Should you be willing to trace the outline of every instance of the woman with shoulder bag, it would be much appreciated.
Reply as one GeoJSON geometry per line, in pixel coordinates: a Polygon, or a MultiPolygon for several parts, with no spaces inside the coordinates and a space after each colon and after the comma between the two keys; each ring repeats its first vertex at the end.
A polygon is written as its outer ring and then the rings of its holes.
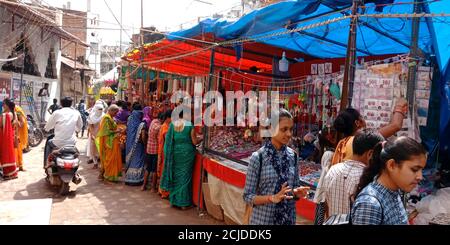
{"type": "Polygon", "coordinates": [[[293,116],[287,111],[281,108],[278,115],[279,120],[277,125],[273,125],[276,129],[272,134],[272,138],[265,141],[263,147],[252,154],[247,172],[243,198],[247,205],[252,207],[249,216],[248,224],[253,225],[296,225],[296,211],[295,202],[298,198],[306,196],[309,187],[300,187],[297,159],[294,151],[287,146],[292,136],[293,124],[293,116]]]}

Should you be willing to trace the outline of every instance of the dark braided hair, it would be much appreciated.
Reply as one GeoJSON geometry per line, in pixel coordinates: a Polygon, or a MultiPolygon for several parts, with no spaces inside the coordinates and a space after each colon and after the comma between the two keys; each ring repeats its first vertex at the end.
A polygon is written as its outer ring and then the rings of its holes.
{"type": "Polygon", "coordinates": [[[410,160],[417,156],[425,155],[426,151],[422,145],[413,139],[406,137],[399,137],[399,138],[385,142],[386,143],[381,142],[376,145],[374,149],[372,157],[370,160],[369,165],[365,168],[361,177],[355,193],[355,197],[370,183],[374,180],[375,176],[379,175],[385,170],[387,161],[393,159],[397,165],[401,165],[405,161],[410,160]]]}

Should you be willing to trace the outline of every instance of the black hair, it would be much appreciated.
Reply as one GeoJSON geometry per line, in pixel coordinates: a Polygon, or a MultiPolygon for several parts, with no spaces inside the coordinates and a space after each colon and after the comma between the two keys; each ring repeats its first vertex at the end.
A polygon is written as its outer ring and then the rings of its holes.
{"type": "Polygon", "coordinates": [[[166,114],[162,112],[161,111],[158,115],[158,119],[162,121],[164,121],[165,120],[166,114]]]}
{"type": "Polygon", "coordinates": [[[361,118],[361,114],[355,109],[351,108],[348,108],[340,112],[334,121],[333,126],[338,132],[344,134],[345,138],[346,137],[350,136],[355,132],[356,128],[355,122],[361,118]]]}
{"type": "Polygon", "coordinates": [[[320,132],[318,136],[319,142],[319,146],[320,144],[321,148],[333,148],[333,150],[336,146],[336,145],[328,140],[327,135],[331,134],[334,138],[336,131],[334,128],[330,127],[324,127],[320,132]]]}
{"type": "Polygon", "coordinates": [[[86,100],[82,99],[81,98],[80,103],[84,103],[85,101],[86,100]]]}
{"type": "Polygon", "coordinates": [[[334,139],[337,131],[334,128],[330,127],[324,127],[320,132],[318,135],[319,144],[320,148],[320,155],[319,153],[320,159],[321,159],[323,155],[327,148],[329,149],[333,149],[333,152],[336,146],[335,143],[331,142],[327,137],[330,133],[334,139]]]}
{"type": "Polygon", "coordinates": [[[13,115],[13,119],[14,121],[16,117],[14,116],[16,116],[14,110],[15,112],[15,104],[11,99],[7,98],[6,97],[3,101],[3,104],[5,104],[13,115]]]}
{"type": "Polygon", "coordinates": [[[61,102],[61,106],[64,107],[71,107],[72,105],[73,99],[70,97],[65,97],[59,102],[61,102]]]}
{"type": "Polygon", "coordinates": [[[134,110],[142,110],[143,109],[141,104],[138,102],[134,102],[132,108],[134,110]]]}
{"type": "Polygon", "coordinates": [[[55,104],[59,101],[55,98],[53,100],[54,105],[55,104]]]}
{"type": "Polygon", "coordinates": [[[291,113],[290,112],[283,108],[279,108],[278,112],[273,113],[275,114],[274,116],[278,115],[279,120],[281,120],[281,118],[286,118],[293,119],[293,117],[291,113]]]}
{"type": "Polygon", "coordinates": [[[379,175],[385,170],[387,161],[393,159],[397,165],[401,165],[405,161],[409,160],[416,156],[426,155],[426,151],[422,145],[413,139],[406,137],[400,137],[396,139],[385,142],[384,148],[382,141],[375,146],[373,154],[368,166],[364,170],[356,190],[355,197],[370,183],[374,180],[375,176],[379,175]]]}
{"type": "Polygon", "coordinates": [[[169,111],[168,109],[165,113],[165,119],[171,118],[172,112],[173,111],[169,109],[169,111]]]}
{"type": "Polygon", "coordinates": [[[125,105],[127,104],[123,102],[125,101],[119,100],[116,102],[116,105],[123,108],[124,104],[125,105]]]}
{"type": "Polygon", "coordinates": [[[181,110],[180,114],[179,112],[179,116],[180,120],[182,118],[184,118],[184,110],[181,110]]]}
{"type": "MultiPolygon", "coordinates": [[[[291,113],[285,109],[283,108],[279,108],[278,111],[271,111],[271,117],[269,118],[270,122],[270,124],[274,127],[278,127],[282,119],[285,118],[293,120],[293,117],[291,113]],[[274,121],[274,117],[275,119],[278,115],[278,121],[274,121]]],[[[265,136],[264,138],[266,138],[265,136]]]]}
{"type": "Polygon", "coordinates": [[[364,129],[356,134],[353,140],[352,146],[353,152],[353,154],[361,156],[365,153],[370,150],[373,150],[376,145],[381,142],[384,141],[384,137],[378,132],[374,130],[368,129],[364,129]]]}

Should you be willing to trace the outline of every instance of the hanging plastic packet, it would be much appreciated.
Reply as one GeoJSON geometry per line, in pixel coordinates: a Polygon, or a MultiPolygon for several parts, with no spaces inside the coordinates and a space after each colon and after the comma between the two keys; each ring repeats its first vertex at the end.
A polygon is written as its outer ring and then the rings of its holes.
{"type": "Polygon", "coordinates": [[[330,86],[330,93],[339,101],[341,99],[340,88],[338,84],[334,83],[333,82],[330,86]]]}

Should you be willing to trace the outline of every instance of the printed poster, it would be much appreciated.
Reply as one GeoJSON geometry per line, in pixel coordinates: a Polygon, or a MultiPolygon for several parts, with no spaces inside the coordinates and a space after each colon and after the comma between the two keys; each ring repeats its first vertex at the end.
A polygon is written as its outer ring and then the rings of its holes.
{"type": "Polygon", "coordinates": [[[325,64],[319,64],[318,67],[318,74],[320,75],[324,75],[325,73],[325,64]]]}
{"type": "Polygon", "coordinates": [[[328,74],[332,73],[332,63],[325,63],[325,73],[328,74]]]}
{"type": "Polygon", "coordinates": [[[317,73],[317,68],[318,70],[317,64],[311,64],[311,73],[312,75],[316,75],[317,73]]]}
{"type": "Polygon", "coordinates": [[[8,74],[0,73],[0,100],[2,100],[6,98],[9,98],[11,94],[11,76],[8,74]]]}

